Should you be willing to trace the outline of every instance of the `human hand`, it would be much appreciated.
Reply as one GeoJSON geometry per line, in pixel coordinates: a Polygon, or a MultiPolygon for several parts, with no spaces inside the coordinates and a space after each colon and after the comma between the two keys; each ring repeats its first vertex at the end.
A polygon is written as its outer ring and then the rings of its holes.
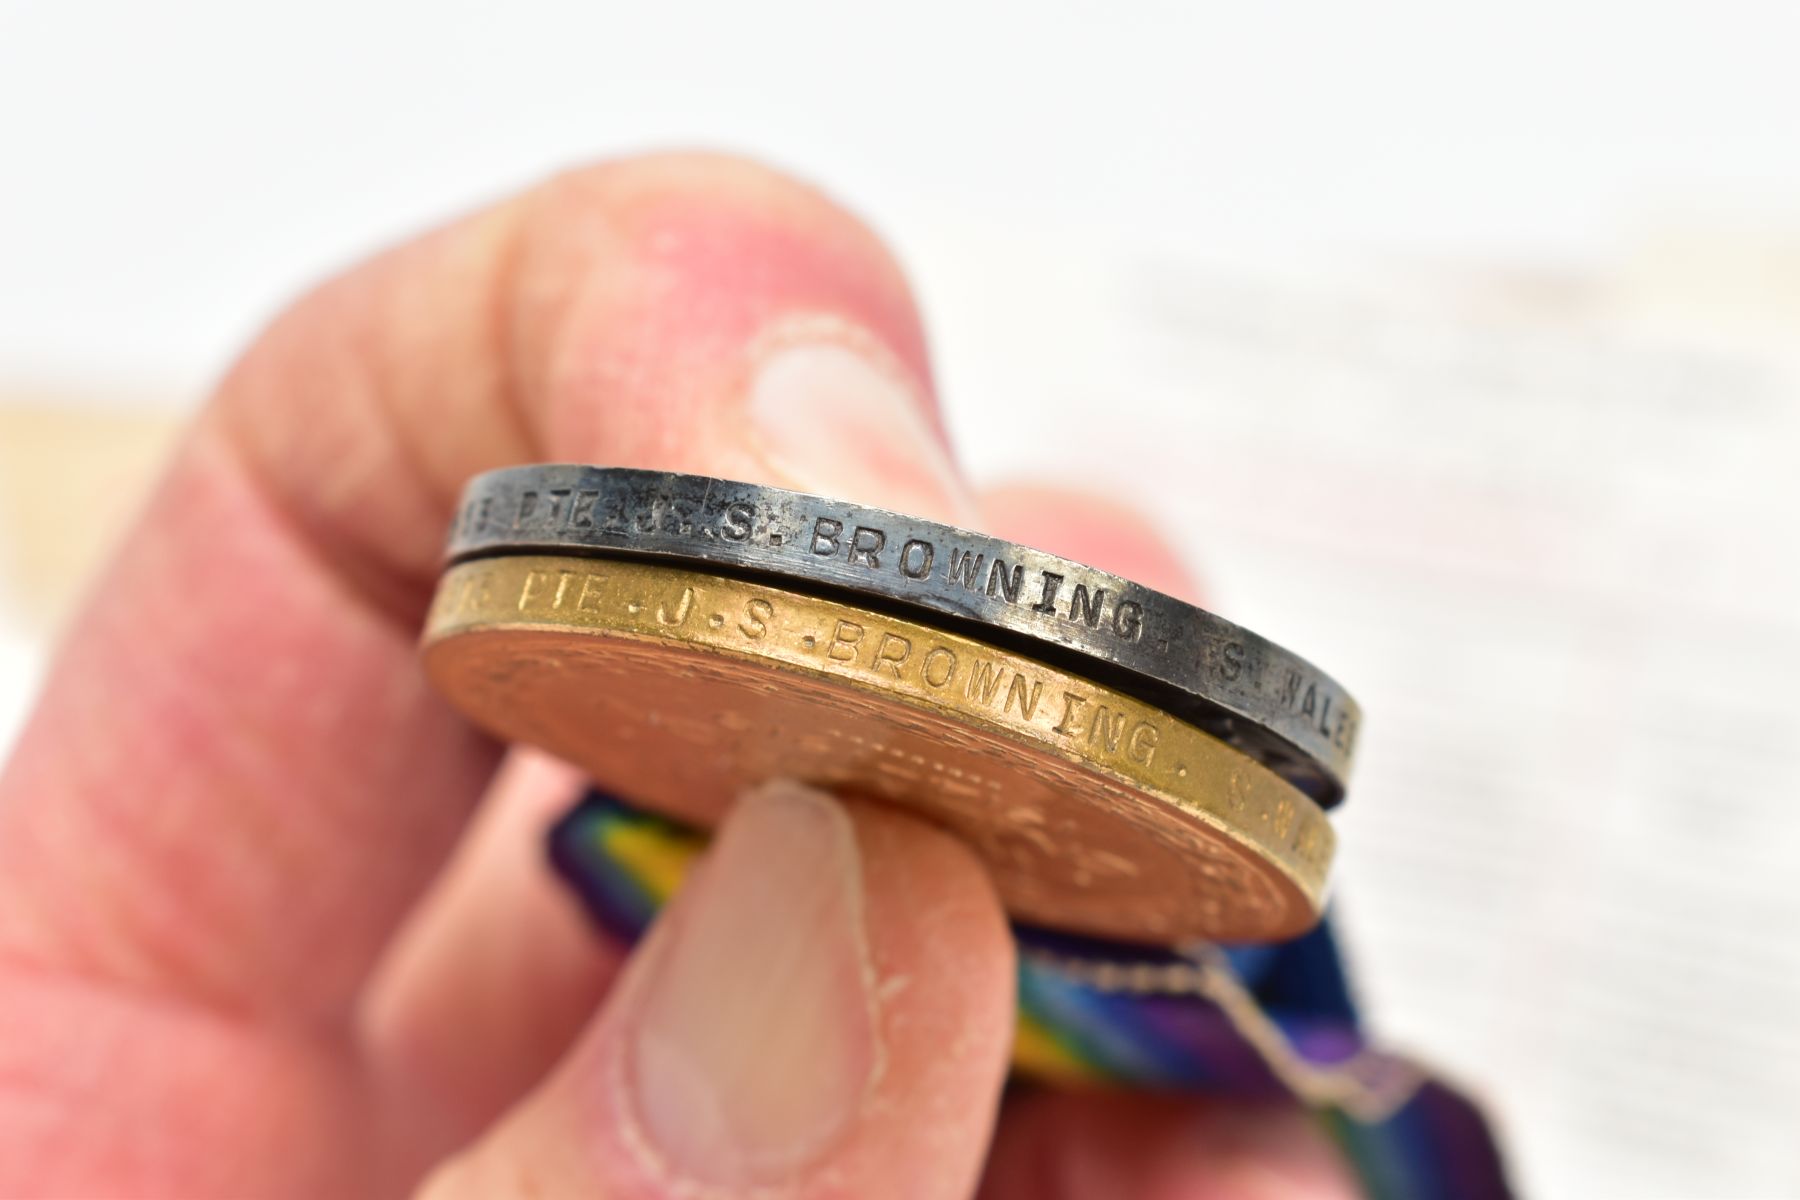
{"type": "Polygon", "coordinates": [[[636,1196],[1046,1197],[1348,1196],[1353,1187],[1321,1136],[1298,1112],[1137,1095],[1030,1093],[1001,1104],[1013,1013],[1011,942],[990,884],[961,844],[907,816],[784,785],[737,806],[698,877],[630,960],[598,942],[539,864],[552,769],[524,767],[470,823],[500,755],[426,687],[413,647],[457,489],[472,473],[513,462],[576,461],[665,468],[792,486],[987,528],[1175,591],[1190,590],[1170,554],[1136,519],[1057,492],[968,493],[937,423],[924,337],[904,279],[874,235],[818,194],[752,164],[700,156],[605,164],[562,177],[361,266],[319,289],[278,319],[227,375],[68,636],[0,786],[0,1195],[59,1196],[636,1196]]]}

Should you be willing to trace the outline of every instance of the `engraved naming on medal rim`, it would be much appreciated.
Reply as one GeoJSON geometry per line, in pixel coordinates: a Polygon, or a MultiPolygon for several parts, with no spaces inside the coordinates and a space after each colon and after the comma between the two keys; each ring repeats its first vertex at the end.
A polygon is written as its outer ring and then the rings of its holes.
{"type": "MultiPolygon", "coordinates": [[[[625,535],[658,533],[742,543],[758,542],[772,547],[801,546],[814,557],[841,558],[846,564],[876,572],[887,570],[910,582],[928,582],[936,571],[942,583],[1062,619],[1133,642],[1144,636],[1142,603],[1105,586],[1076,581],[1065,590],[1066,575],[1046,570],[1035,570],[1028,582],[1025,565],[958,544],[910,537],[892,546],[884,528],[817,516],[796,529],[782,529],[777,516],[747,501],[733,501],[714,514],[685,509],[659,495],[635,512],[627,511],[621,497],[610,497],[596,489],[522,490],[507,518],[493,512],[493,496],[471,497],[458,520],[458,530],[469,535],[500,519],[505,530],[513,534],[550,533],[589,530],[625,535]]],[[[1224,642],[1210,668],[1222,679],[1235,680],[1243,670],[1245,650],[1240,643],[1224,642]]]]}
{"type": "Polygon", "coordinates": [[[493,471],[470,482],[447,549],[452,562],[493,554],[549,551],[667,555],[779,574],[790,582],[864,591],[995,628],[996,635],[1027,635],[1045,654],[1078,656],[1077,669],[1171,711],[1253,755],[1325,804],[1339,800],[1355,745],[1359,714],[1339,686],[1303,660],[1213,614],[1092,568],[984,535],[821,497],[703,477],[609,468],[551,465],[493,471]]]}

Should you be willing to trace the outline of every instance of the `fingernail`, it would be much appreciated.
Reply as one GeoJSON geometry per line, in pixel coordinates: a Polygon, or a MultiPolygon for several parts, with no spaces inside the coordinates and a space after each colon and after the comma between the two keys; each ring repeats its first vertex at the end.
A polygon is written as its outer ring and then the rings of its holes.
{"type": "Polygon", "coordinates": [[[670,913],[674,922],[650,969],[631,1043],[630,1078],[639,1119],[670,1173],[701,1182],[741,1187],[778,1181],[818,1158],[851,1124],[878,1068],[879,1056],[872,973],[863,922],[860,860],[848,815],[831,797],[792,782],[769,784],[741,800],[715,840],[703,872],[670,913]]]}
{"type": "Polygon", "coordinates": [[[908,373],[871,333],[836,319],[812,318],[776,327],[758,341],[746,401],[762,458],[774,474],[796,489],[961,524],[973,523],[974,501],[928,417],[928,402],[908,373]]]}

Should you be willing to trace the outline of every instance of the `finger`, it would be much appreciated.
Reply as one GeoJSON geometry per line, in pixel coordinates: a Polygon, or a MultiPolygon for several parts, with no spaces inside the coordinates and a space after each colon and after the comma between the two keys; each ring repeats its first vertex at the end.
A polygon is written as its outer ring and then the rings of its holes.
{"type": "Polygon", "coordinates": [[[1321,1125],[1297,1108],[1138,1093],[1093,1091],[1033,1093],[1009,1103],[990,1156],[979,1195],[982,1200],[1351,1200],[1362,1194],[1321,1125]]]}
{"type": "Polygon", "coordinates": [[[59,652],[43,697],[0,784],[0,955],[225,1007],[316,1018],[342,1015],[374,956],[447,851],[492,769],[495,751],[429,693],[412,644],[456,489],[471,472],[520,459],[572,459],[693,469],[811,487],[953,516],[960,498],[931,404],[923,338],[903,280],[875,238],[819,194],[764,170],[729,160],[678,157],[627,162],[572,174],[356,269],[295,306],[233,368],[59,652]]]}
{"type": "Polygon", "coordinates": [[[543,754],[520,747],[510,754],[449,862],[400,931],[367,988],[361,1024],[365,1038],[388,1075],[410,1090],[404,1103],[421,1117],[418,1151],[429,1160],[466,1141],[539,1081],[557,1063],[597,1007],[623,958],[623,949],[597,933],[576,897],[547,869],[545,846],[549,829],[579,797],[586,783],[577,770],[543,754]]]}
{"type": "Polygon", "coordinates": [[[974,855],[954,838],[881,806],[846,806],[798,784],[776,783],[739,801],[698,871],[637,951],[604,1011],[555,1076],[482,1142],[437,1173],[424,1192],[435,1198],[547,1195],[919,1198],[966,1196],[974,1186],[1005,1071],[1013,1007],[1013,949],[996,896],[974,855]]]}

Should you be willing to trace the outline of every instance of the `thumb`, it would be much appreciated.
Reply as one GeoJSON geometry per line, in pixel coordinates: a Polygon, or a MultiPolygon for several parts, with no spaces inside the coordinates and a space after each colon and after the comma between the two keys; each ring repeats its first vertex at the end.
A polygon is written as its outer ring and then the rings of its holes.
{"type": "Polygon", "coordinates": [[[948,835],[891,810],[840,802],[796,783],[774,783],[744,797],[723,825],[705,862],[635,954],[607,1004],[557,1071],[480,1142],[441,1168],[422,1189],[428,1200],[548,1195],[949,1197],[973,1192],[993,1124],[1012,1036],[1013,963],[1010,937],[993,890],[973,855],[948,835]]]}

